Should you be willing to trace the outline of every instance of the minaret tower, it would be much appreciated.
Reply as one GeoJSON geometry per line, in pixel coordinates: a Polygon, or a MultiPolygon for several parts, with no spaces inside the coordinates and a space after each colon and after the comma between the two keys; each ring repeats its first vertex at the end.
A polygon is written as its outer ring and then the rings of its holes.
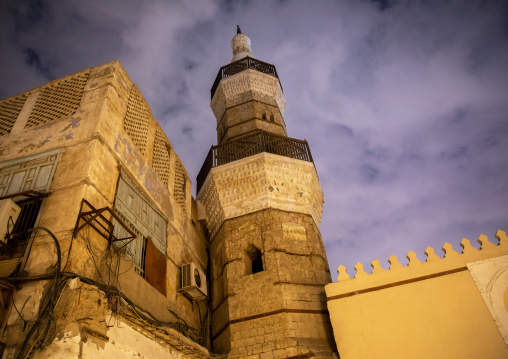
{"type": "Polygon", "coordinates": [[[232,40],[233,58],[230,64],[221,67],[211,90],[211,107],[217,121],[217,146],[212,147],[198,176],[197,183],[198,212],[201,220],[205,221],[210,235],[211,277],[212,341],[214,353],[229,353],[228,358],[241,358],[258,354],[259,358],[330,357],[336,350],[326,305],[324,285],[332,281],[319,229],[323,202],[323,195],[307,142],[287,137],[283,116],[285,104],[282,87],[274,66],[258,60],[252,55],[250,39],[238,29],[237,34],[232,40]]]}

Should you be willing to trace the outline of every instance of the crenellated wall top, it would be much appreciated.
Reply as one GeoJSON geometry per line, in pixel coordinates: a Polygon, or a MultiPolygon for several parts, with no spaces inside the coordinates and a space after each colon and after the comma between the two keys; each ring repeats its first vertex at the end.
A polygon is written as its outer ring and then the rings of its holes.
{"type": "Polygon", "coordinates": [[[362,263],[357,263],[354,268],[356,272],[352,279],[345,266],[340,265],[337,270],[338,274],[337,283],[332,283],[326,286],[327,296],[329,300],[349,292],[370,290],[374,288],[393,285],[397,283],[429,278],[434,276],[452,273],[467,269],[468,263],[508,254],[508,239],[505,231],[498,230],[495,237],[498,241],[491,242],[486,235],[480,235],[478,241],[480,245],[479,250],[472,246],[469,240],[464,237],[460,243],[462,249],[460,253],[454,250],[450,243],[445,242],[442,248],[445,257],[438,256],[433,248],[429,247],[425,250],[426,261],[420,260],[415,252],[411,251],[406,256],[409,262],[407,266],[402,266],[395,255],[391,255],[388,259],[389,267],[385,270],[378,259],[374,259],[371,264],[372,274],[366,272],[362,263]]]}

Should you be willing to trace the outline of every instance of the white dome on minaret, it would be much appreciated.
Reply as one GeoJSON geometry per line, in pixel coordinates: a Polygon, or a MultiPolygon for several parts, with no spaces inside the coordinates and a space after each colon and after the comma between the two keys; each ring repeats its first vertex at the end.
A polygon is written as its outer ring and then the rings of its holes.
{"type": "Polygon", "coordinates": [[[239,26],[237,26],[237,35],[232,38],[231,45],[233,52],[233,57],[231,62],[234,62],[248,56],[254,58],[251,52],[251,41],[249,37],[241,32],[239,26]]]}

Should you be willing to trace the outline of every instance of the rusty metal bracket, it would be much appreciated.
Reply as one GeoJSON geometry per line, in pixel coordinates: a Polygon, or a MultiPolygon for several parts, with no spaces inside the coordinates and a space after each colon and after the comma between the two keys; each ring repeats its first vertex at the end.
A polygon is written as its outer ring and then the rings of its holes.
{"type": "Polygon", "coordinates": [[[97,209],[90,204],[87,200],[82,199],[80,210],[73,234],[74,238],[80,230],[87,226],[91,227],[109,242],[108,245],[114,242],[128,240],[127,244],[136,238],[136,234],[124,223],[120,217],[113,212],[109,207],[105,207],[97,209]],[[111,220],[113,218],[131,235],[123,238],[116,238],[113,233],[114,226],[111,220]],[[104,216],[109,213],[108,217],[104,216]]]}

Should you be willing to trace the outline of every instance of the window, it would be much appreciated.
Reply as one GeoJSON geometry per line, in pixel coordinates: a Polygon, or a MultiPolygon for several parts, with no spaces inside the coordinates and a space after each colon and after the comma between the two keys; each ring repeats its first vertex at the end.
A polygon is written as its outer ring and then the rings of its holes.
{"type": "Polygon", "coordinates": [[[261,252],[258,248],[254,246],[250,246],[249,249],[246,254],[245,258],[246,270],[246,274],[255,274],[259,272],[264,271],[262,256],[261,252]]]}
{"type": "MultiPolygon", "coordinates": [[[[139,275],[144,278],[145,276],[145,266],[146,250],[147,238],[128,220],[120,213],[116,213],[122,220],[126,225],[130,227],[132,231],[136,234],[136,238],[126,245],[121,241],[119,242],[113,242],[113,244],[116,248],[123,249],[125,252],[131,259],[134,265],[135,272],[139,275]]],[[[120,238],[128,236],[128,232],[120,225],[113,220],[114,228],[113,233],[115,237],[120,238]]]]}
{"type": "MultiPolygon", "coordinates": [[[[20,213],[13,229],[11,233],[19,233],[24,232],[35,227],[40,208],[42,203],[43,197],[33,198],[25,198],[21,195],[22,199],[18,199],[14,201],[21,209],[20,213]]],[[[26,248],[32,233],[28,233],[21,236],[9,239],[0,255],[0,260],[4,259],[17,258],[23,257],[26,248]]]]}
{"type": "MultiPolygon", "coordinates": [[[[165,294],[166,288],[166,255],[167,237],[166,233],[167,221],[157,209],[140,192],[134,185],[132,181],[122,172],[119,179],[117,194],[115,200],[114,211],[122,220],[126,224],[136,233],[137,237],[123,248],[132,261],[135,267],[135,272],[142,277],[162,294],[165,294]]],[[[127,236],[125,229],[118,225],[114,225],[114,235],[119,238],[127,236]]],[[[116,242],[115,246],[120,249],[124,244],[116,242]]]]}
{"type": "MultiPolygon", "coordinates": [[[[42,154],[9,161],[0,164],[0,199],[9,198],[13,200],[17,205],[21,207],[21,211],[12,233],[19,233],[34,228],[38,222],[44,198],[48,192],[57,163],[59,151],[51,151],[42,154]]],[[[0,261],[2,261],[0,268],[0,277],[8,276],[18,267],[22,267],[26,258],[27,249],[30,246],[31,234],[27,234],[14,239],[10,239],[7,244],[0,253],[0,261]]]]}
{"type": "MultiPolygon", "coordinates": [[[[58,159],[59,151],[52,151],[19,159],[10,160],[0,164],[0,199],[11,198],[21,209],[20,213],[13,229],[12,233],[24,232],[37,226],[44,199],[49,190],[58,159]]],[[[33,238],[32,234],[26,234],[16,238],[12,238],[0,249],[0,277],[6,277],[12,274],[16,269],[23,268],[33,238]]],[[[4,329],[4,323],[6,319],[6,314],[11,302],[13,288],[4,282],[0,289],[0,330],[4,329]]],[[[4,346],[0,342],[0,357],[4,346]]]]}

